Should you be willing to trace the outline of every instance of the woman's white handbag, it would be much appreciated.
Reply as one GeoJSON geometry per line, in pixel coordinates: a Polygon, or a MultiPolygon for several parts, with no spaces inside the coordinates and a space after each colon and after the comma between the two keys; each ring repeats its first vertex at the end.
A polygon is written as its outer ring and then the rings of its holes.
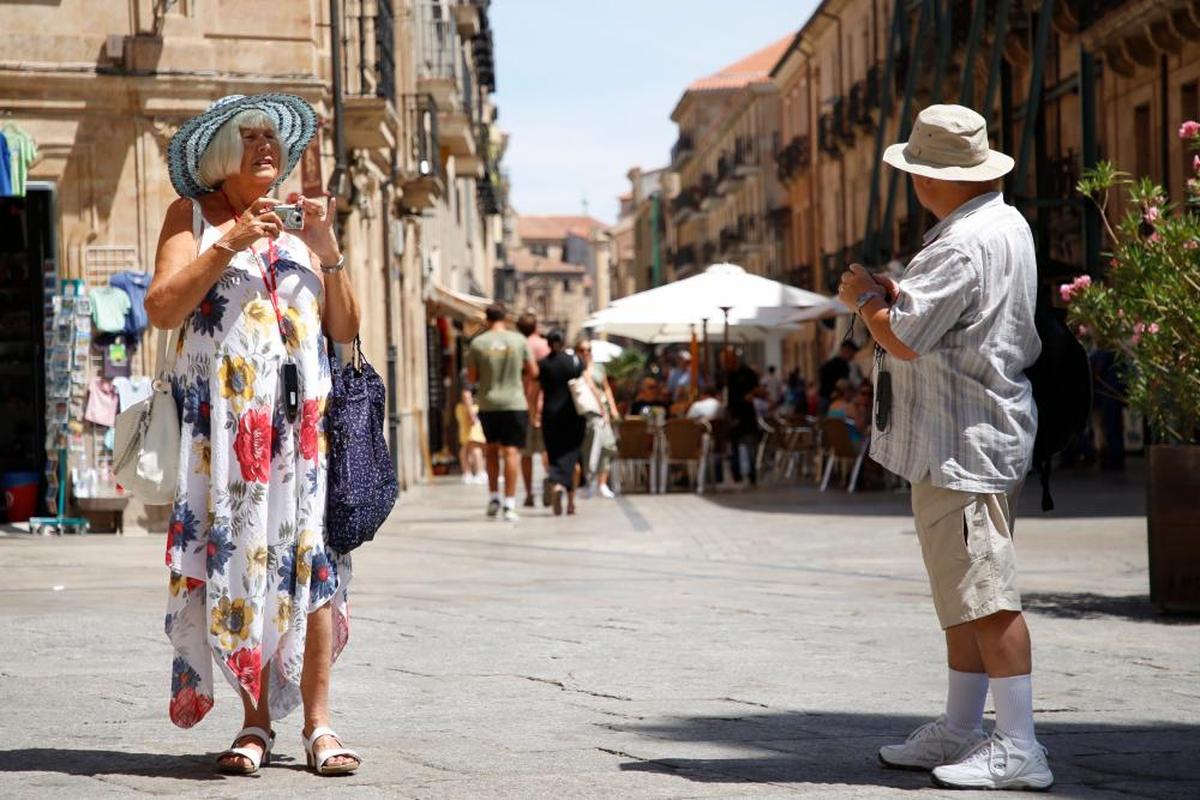
{"type": "Polygon", "coordinates": [[[589,376],[585,373],[568,381],[568,385],[577,414],[582,417],[597,416],[602,415],[602,411],[598,397],[589,376]]]}
{"type": "Polygon", "coordinates": [[[179,412],[171,391],[169,376],[174,366],[177,331],[160,330],[158,334],[152,396],[122,411],[117,417],[115,427],[114,470],[117,480],[125,489],[133,492],[147,504],[168,504],[174,501],[180,445],[179,412]]]}

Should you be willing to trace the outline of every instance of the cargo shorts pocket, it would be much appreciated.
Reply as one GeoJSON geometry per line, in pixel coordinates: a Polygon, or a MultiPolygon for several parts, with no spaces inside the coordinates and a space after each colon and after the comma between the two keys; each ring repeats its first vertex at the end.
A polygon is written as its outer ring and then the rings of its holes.
{"type": "Polygon", "coordinates": [[[962,540],[969,562],[974,563],[987,558],[992,554],[994,548],[993,535],[994,528],[989,519],[987,504],[980,498],[976,497],[973,503],[962,510],[962,540]]]}

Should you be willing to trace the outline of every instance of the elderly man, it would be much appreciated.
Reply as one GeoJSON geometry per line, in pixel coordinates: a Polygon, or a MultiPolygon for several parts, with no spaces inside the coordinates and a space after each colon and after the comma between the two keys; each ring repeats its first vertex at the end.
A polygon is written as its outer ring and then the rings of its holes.
{"type": "Polygon", "coordinates": [[[910,174],[918,200],[941,221],[929,231],[898,285],[853,264],[843,276],[838,297],[861,316],[877,343],[871,457],[912,483],[912,507],[936,610],[947,644],[949,683],[945,714],[913,732],[904,743],[882,747],[878,756],[886,766],[931,770],[935,784],[956,788],[1046,789],[1054,782],[1044,750],[1035,738],[1032,708],[1031,645],[1017,587],[1012,530],[1016,499],[1030,464],[1036,429],[1036,409],[1024,370],[1035,362],[1041,347],[1034,325],[1037,273],[1032,233],[1022,215],[1004,203],[995,183],[1013,167],[1013,159],[989,148],[985,119],[965,106],[935,105],[920,112],[909,141],[888,148],[884,161],[910,174]],[[982,714],[990,685],[997,721],[990,737],[982,729],[982,714]]]}

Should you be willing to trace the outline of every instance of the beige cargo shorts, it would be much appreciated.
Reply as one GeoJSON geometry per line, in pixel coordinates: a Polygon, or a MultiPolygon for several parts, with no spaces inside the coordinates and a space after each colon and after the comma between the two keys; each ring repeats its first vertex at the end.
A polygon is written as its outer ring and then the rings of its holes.
{"type": "Polygon", "coordinates": [[[1016,583],[1016,562],[1012,534],[1013,510],[1020,488],[1011,495],[970,493],[935,487],[927,480],[912,486],[912,505],[915,522],[939,623],[944,629],[982,618],[1003,610],[1021,611],[1021,602],[1016,583]]]}

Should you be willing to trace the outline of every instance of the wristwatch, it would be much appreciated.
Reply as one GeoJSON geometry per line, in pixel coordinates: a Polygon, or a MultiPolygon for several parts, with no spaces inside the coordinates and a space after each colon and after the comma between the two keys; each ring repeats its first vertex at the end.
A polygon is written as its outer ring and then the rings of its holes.
{"type": "Polygon", "coordinates": [[[345,265],[345,255],[342,253],[336,263],[332,265],[321,264],[320,268],[323,274],[333,274],[342,271],[345,265]]]}
{"type": "Polygon", "coordinates": [[[860,295],[856,302],[856,312],[861,313],[865,305],[873,299],[877,299],[881,300],[884,298],[878,292],[868,291],[860,295]]]}

